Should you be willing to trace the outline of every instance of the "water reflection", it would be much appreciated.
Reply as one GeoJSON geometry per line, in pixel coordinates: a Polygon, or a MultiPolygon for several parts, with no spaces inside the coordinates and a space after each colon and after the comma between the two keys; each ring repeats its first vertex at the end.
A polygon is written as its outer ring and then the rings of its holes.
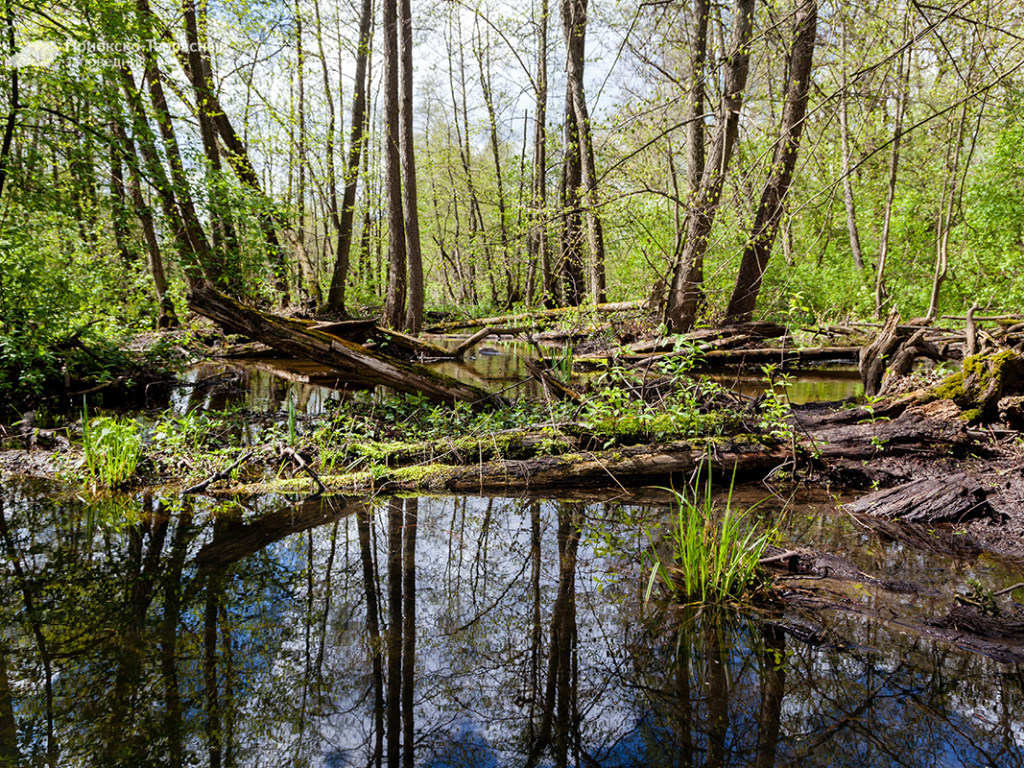
{"type": "Polygon", "coordinates": [[[226,503],[154,498],[91,503],[35,498],[6,488],[0,496],[3,634],[0,638],[0,765],[208,766],[546,766],[1021,765],[1024,741],[1021,669],[853,614],[801,614],[790,609],[755,621],[731,614],[643,606],[637,552],[652,510],[606,504],[467,498],[386,500],[372,504],[338,498],[297,503],[278,498],[226,503]]]}

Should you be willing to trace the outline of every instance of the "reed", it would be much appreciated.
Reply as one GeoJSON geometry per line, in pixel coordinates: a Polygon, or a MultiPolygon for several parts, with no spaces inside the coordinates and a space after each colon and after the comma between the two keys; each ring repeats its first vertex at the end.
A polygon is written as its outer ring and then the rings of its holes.
{"type": "Polygon", "coordinates": [[[125,417],[89,417],[87,405],[83,402],[83,447],[86,473],[93,489],[115,489],[123,484],[134,475],[141,453],[141,437],[137,423],[125,417]]]}
{"type": "Polygon", "coordinates": [[[754,507],[739,511],[732,505],[732,484],[724,508],[720,511],[712,498],[709,472],[702,492],[699,479],[691,493],[674,491],[673,515],[667,540],[670,557],[666,559],[652,549],[654,562],[645,597],[649,599],[656,583],[662,582],[674,597],[686,603],[720,603],[740,599],[753,586],[759,583],[762,570],[759,562],[766,548],[777,536],[777,529],[773,527],[759,531],[753,522],[751,512],[754,507]]]}

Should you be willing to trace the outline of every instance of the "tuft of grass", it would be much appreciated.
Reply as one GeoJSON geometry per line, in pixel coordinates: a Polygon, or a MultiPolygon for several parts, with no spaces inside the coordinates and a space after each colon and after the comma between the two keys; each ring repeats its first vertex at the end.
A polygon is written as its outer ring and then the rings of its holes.
{"type": "Polygon", "coordinates": [[[777,537],[777,529],[772,528],[759,532],[750,517],[753,507],[740,511],[733,507],[731,484],[724,510],[719,511],[711,497],[710,471],[702,493],[699,477],[692,493],[674,491],[674,515],[667,540],[672,555],[667,561],[652,550],[654,564],[648,583],[645,599],[649,599],[656,583],[660,581],[676,599],[686,603],[723,603],[738,599],[760,581],[762,570],[759,562],[766,548],[777,537]]]}
{"type": "Polygon", "coordinates": [[[111,489],[119,487],[134,475],[141,453],[142,440],[137,423],[125,417],[101,417],[89,418],[87,406],[83,404],[83,446],[85,461],[85,471],[94,490],[102,488],[111,489]]]}

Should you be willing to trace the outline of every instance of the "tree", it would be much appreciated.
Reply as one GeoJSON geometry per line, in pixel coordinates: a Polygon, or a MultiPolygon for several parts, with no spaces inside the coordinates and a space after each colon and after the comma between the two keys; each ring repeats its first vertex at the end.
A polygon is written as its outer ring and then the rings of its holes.
{"type": "Polygon", "coordinates": [[[403,212],[400,98],[399,85],[400,58],[398,35],[398,0],[383,0],[383,27],[385,68],[383,88],[384,92],[384,164],[387,224],[388,228],[388,283],[384,311],[384,321],[393,328],[401,328],[405,322],[406,282],[406,244],[405,221],[403,212]]]}
{"type": "Polygon", "coordinates": [[[673,330],[679,332],[689,330],[695,324],[701,293],[704,257],[719,205],[726,174],[737,138],[740,113],[749,70],[750,48],[755,0],[734,0],[730,53],[725,65],[724,82],[721,102],[716,115],[716,129],[711,149],[706,159],[699,188],[691,196],[684,225],[685,240],[682,252],[674,273],[666,309],[666,321],[673,330]]]}
{"type": "Polygon", "coordinates": [[[779,133],[775,146],[769,178],[762,193],[755,220],[751,239],[744,251],[732,296],[727,310],[726,323],[747,322],[751,319],[784,209],[785,201],[791,185],[807,109],[817,23],[817,0],[802,0],[796,11],[794,20],[795,34],[789,58],[789,77],[779,133]]]}

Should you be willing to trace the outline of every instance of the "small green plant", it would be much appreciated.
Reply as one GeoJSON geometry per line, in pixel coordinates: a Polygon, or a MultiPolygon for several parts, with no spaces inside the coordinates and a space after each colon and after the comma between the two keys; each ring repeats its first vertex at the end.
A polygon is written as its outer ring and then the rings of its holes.
{"type": "Polygon", "coordinates": [[[654,563],[646,591],[646,600],[650,597],[656,582],[660,580],[676,598],[688,603],[723,603],[739,598],[760,579],[761,567],[759,562],[766,548],[776,537],[777,532],[773,527],[758,534],[750,519],[750,509],[741,512],[732,506],[732,486],[720,515],[711,497],[710,473],[708,479],[701,491],[699,477],[691,494],[673,491],[675,513],[668,537],[672,557],[667,562],[654,553],[654,563]]]}
{"type": "Polygon", "coordinates": [[[113,489],[123,484],[134,475],[141,453],[141,437],[137,423],[125,417],[99,417],[89,419],[87,405],[83,402],[83,446],[85,461],[85,471],[94,490],[102,488],[113,489]]]}
{"type": "Polygon", "coordinates": [[[761,367],[766,384],[761,410],[760,427],[769,435],[780,440],[789,440],[792,436],[792,427],[788,420],[791,414],[791,408],[784,392],[790,381],[789,375],[784,373],[778,373],[774,364],[768,364],[761,367]],[[783,390],[783,394],[777,391],[775,386],[780,386],[783,390]]]}

